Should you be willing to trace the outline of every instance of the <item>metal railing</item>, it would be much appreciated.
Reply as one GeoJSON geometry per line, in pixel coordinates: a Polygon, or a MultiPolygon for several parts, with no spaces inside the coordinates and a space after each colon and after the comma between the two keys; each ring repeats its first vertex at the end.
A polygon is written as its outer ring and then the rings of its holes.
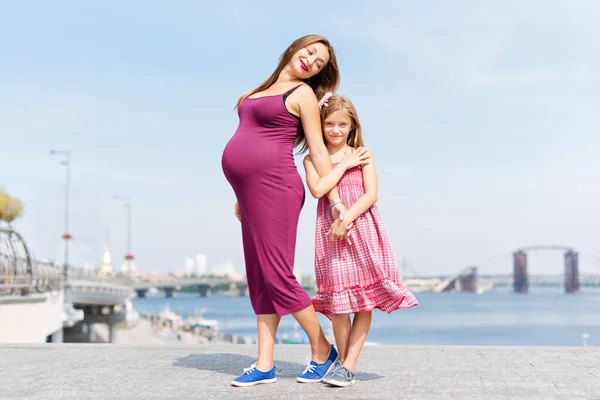
{"type": "Polygon", "coordinates": [[[19,233],[9,228],[0,228],[0,296],[13,295],[26,295],[33,292],[42,292],[60,289],[63,277],[63,268],[49,261],[38,261],[34,259],[24,240],[19,233]]]}
{"type": "Polygon", "coordinates": [[[67,276],[67,280],[87,281],[100,282],[109,284],[132,285],[136,281],[131,278],[126,276],[116,275],[99,275],[97,270],[93,269],[79,268],[75,268],[72,266],[70,266],[67,276]]]}

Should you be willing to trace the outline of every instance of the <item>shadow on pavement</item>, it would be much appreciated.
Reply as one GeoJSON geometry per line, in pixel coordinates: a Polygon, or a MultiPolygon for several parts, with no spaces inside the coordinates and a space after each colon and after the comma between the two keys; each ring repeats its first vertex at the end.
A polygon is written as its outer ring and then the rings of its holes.
{"type": "MultiPolygon", "coordinates": [[[[179,358],[172,364],[177,367],[190,368],[215,372],[233,376],[237,376],[243,374],[243,369],[248,367],[257,360],[252,357],[231,353],[214,353],[212,354],[194,354],[179,358]]],[[[294,362],[283,361],[275,360],[275,365],[278,371],[277,377],[282,378],[295,378],[304,371],[306,365],[294,362]]],[[[366,381],[380,379],[384,377],[378,374],[358,372],[355,378],[360,381],[366,381]]]]}

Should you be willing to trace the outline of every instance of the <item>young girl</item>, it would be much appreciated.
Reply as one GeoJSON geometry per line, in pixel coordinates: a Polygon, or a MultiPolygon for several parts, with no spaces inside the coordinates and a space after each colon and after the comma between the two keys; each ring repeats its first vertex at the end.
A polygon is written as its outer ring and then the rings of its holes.
{"type": "Polygon", "coordinates": [[[376,205],[377,197],[377,177],[371,153],[364,147],[361,129],[356,110],[349,98],[328,93],[320,102],[324,138],[334,169],[323,177],[319,176],[309,156],[304,159],[307,183],[312,195],[319,199],[317,213],[315,255],[315,264],[318,293],[313,299],[314,309],[331,319],[339,357],[331,371],[324,377],[323,382],[337,386],[347,386],[353,383],[359,355],[367,337],[371,322],[371,310],[377,308],[389,313],[396,309],[413,307],[419,304],[416,297],[401,285],[398,265],[390,244],[387,232],[376,205]],[[331,206],[325,196],[336,184],[341,201],[349,208],[342,220],[338,218],[334,221],[329,210],[331,206]],[[355,314],[352,323],[349,314],[355,314]]]}

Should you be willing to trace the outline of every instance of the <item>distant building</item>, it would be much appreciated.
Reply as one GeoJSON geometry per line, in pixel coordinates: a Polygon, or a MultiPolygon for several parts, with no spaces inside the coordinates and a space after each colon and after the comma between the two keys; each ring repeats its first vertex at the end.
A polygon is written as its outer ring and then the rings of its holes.
{"type": "Polygon", "coordinates": [[[122,275],[127,276],[135,276],[137,272],[137,270],[136,265],[134,260],[126,260],[121,266],[121,271],[122,275]]]}
{"type": "Polygon", "coordinates": [[[175,278],[179,278],[183,277],[183,272],[178,268],[177,268],[172,271],[171,275],[175,277],[175,278]]]}
{"type": "Polygon", "coordinates": [[[184,273],[186,277],[191,277],[194,273],[195,266],[194,264],[194,260],[191,258],[187,258],[185,261],[184,269],[184,273]]]}
{"type": "Polygon", "coordinates": [[[91,276],[95,274],[96,268],[95,264],[88,261],[87,261],[83,263],[83,272],[85,276],[91,276]]]}
{"type": "Polygon", "coordinates": [[[110,248],[107,246],[105,246],[103,255],[98,272],[98,276],[101,277],[110,276],[114,276],[115,274],[113,269],[111,253],[110,252],[110,248]]]}
{"type": "Polygon", "coordinates": [[[228,276],[233,276],[236,274],[235,265],[231,262],[229,261],[223,264],[223,275],[228,276]]]}
{"type": "Polygon", "coordinates": [[[196,257],[196,273],[198,276],[202,276],[207,275],[207,257],[203,254],[198,254],[196,257]]]}
{"type": "Polygon", "coordinates": [[[230,261],[228,261],[221,264],[215,265],[211,268],[211,274],[213,275],[225,277],[229,277],[233,279],[238,279],[244,276],[237,272],[234,263],[230,261]]]}

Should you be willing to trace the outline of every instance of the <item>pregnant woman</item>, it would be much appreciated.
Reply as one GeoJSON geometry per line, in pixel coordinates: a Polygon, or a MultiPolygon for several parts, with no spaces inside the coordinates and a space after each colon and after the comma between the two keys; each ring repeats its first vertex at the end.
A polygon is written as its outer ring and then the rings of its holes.
{"type": "MultiPolygon", "coordinates": [[[[296,378],[300,382],[320,382],[337,358],[337,352],[324,336],[309,296],[297,281],[293,272],[298,219],[305,198],[304,185],[294,162],[293,149],[298,146],[302,152],[308,149],[319,176],[324,176],[333,168],[322,136],[318,100],[327,92],[334,92],[339,84],[339,75],[335,52],[326,38],[316,35],[308,35],[295,40],[281,56],[279,64],[270,77],[258,87],[240,97],[237,104],[240,123],[237,130],[226,146],[222,158],[223,170],[236,195],[235,214],[241,222],[246,272],[250,298],[257,319],[258,361],[230,383],[235,386],[249,386],[275,382],[274,349],[276,333],[282,315],[292,314],[307,334],[311,345],[311,359],[303,373],[296,378]]],[[[342,218],[346,210],[334,189],[328,195],[334,219],[342,218]]]]}

